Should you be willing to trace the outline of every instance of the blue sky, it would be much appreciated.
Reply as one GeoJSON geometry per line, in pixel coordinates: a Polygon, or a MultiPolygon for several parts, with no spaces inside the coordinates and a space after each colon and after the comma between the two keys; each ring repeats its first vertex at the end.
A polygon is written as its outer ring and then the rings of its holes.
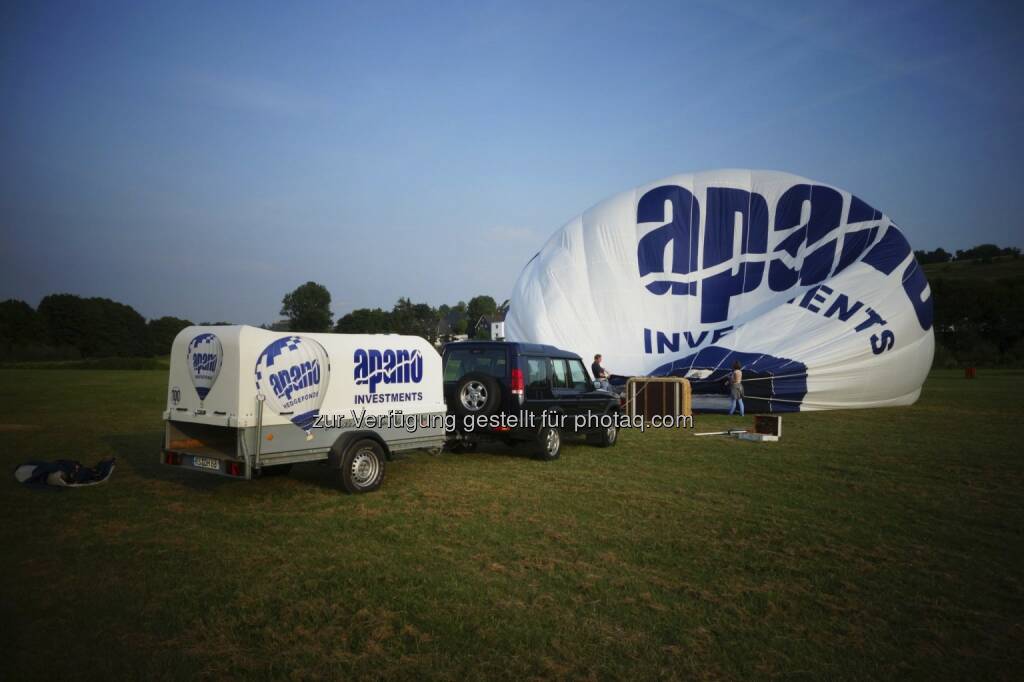
{"type": "Polygon", "coordinates": [[[1022,63],[1023,15],[1014,3],[730,2],[724,3],[228,3],[5,3],[0,11],[0,294],[32,303],[54,291],[108,297],[128,303],[145,315],[256,323],[277,319],[282,295],[310,278],[329,287],[337,315],[357,307],[390,306],[400,295],[437,305],[485,293],[506,298],[522,265],[563,222],[612,194],[672,173],[728,167],[786,170],[854,191],[894,218],[916,248],[960,248],[982,242],[1021,245],[1022,63]]]}

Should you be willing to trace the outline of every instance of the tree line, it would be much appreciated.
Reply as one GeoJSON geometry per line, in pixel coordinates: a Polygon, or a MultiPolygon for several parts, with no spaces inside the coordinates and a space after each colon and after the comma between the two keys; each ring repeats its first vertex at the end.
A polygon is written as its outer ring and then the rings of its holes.
{"type": "Polygon", "coordinates": [[[390,310],[379,308],[360,308],[344,315],[332,324],[331,297],[326,287],[316,282],[308,282],[284,297],[281,313],[286,319],[270,327],[275,329],[306,332],[365,333],[391,333],[421,336],[432,342],[465,335],[471,338],[490,334],[489,330],[477,329],[477,323],[483,318],[492,319],[507,309],[507,302],[499,305],[492,296],[479,295],[470,299],[468,303],[460,301],[453,305],[443,304],[435,308],[426,303],[414,303],[407,297],[400,298],[390,310]]]}
{"type": "Polygon", "coordinates": [[[982,244],[968,249],[956,250],[953,254],[940,247],[932,251],[918,250],[914,252],[919,264],[924,265],[938,263],[946,263],[954,261],[975,261],[985,264],[991,263],[994,258],[1004,256],[1014,258],[1019,258],[1021,251],[1018,247],[1005,247],[1001,248],[994,244],[982,244]]]}
{"type": "MultiPolygon", "coordinates": [[[[119,357],[150,357],[168,354],[175,336],[184,328],[193,325],[191,320],[168,316],[148,320],[130,306],[110,299],[61,293],[45,296],[36,308],[21,300],[11,299],[0,302],[0,361],[37,361],[119,357]]],[[[402,298],[389,311],[379,308],[355,310],[333,322],[328,289],[314,282],[308,282],[284,296],[281,310],[282,320],[261,326],[278,331],[358,333],[396,333],[422,336],[431,341],[446,340],[460,334],[472,335],[477,321],[484,316],[493,317],[500,308],[491,296],[476,296],[469,301],[436,307],[402,298]]],[[[227,321],[203,322],[199,325],[227,325],[227,321]]]]}
{"type": "MultiPolygon", "coordinates": [[[[170,316],[147,320],[130,306],[105,298],[86,298],[70,294],[47,295],[35,309],[23,301],[11,299],[0,303],[0,361],[45,360],[115,357],[148,357],[168,354],[175,335],[192,321],[170,316]]],[[[939,268],[928,275],[933,300],[937,366],[1024,366],[1024,273],[998,277],[958,276],[956,269],[939,268]]],[[[490,335],[489,325],[476,326],[480,318],[493,319],[507,311],[507,302],[500,305],[491,296],[481,295],[454,304],[435,307],[403,297],[390,308],[359,308],[333,320],[330,292],[321,283],[307,282],[284,296],[280,313],[284,319],[262,326],[277,331],[357,333],[392,333],[422,336],[432,342],[490,335]]],[[[1020,257],[1020,248],[983,244],[951,254],[943,249],[914,252],[920,264],[970,261],[981,265],[1020,257]]],[[[226,322],[200,322],[205,325],[230,323],[226,322]]],[[[983,269],[971,271],[983,276],[983,269]]]]}
{"type": "Polygon", "coordinates": [[[54,294],[44,297],[36,309],[23,301],[12,299],[0,302],[0,360],[11,361],[34,360],[71,360],[83,358],[126,357],[149,357],[167,353],[175,335],[193,322],[170,316],[147,320],[130,306],[107,298],[86,298],[71,294],[54,294]]]}

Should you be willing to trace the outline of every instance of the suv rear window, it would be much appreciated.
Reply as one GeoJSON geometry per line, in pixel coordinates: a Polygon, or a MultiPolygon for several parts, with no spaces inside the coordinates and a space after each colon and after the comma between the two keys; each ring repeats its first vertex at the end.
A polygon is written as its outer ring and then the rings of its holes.
{"type": "Polygon", "coordinates": [[[467,349],[452,349],[446,354],[444,369],[444,381],[457,381],[470,372],[481,372],[497,378],[505,378],[507,366],[506,353],[505,348],[483,348],[467,349]]]}

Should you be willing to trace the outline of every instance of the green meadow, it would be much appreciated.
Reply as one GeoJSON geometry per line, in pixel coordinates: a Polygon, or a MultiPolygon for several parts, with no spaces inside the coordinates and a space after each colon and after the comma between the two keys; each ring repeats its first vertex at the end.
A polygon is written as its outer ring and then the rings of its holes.
{"type": "MultiPolygon", "coordinates": [[[[549,678],[798,679],[1016,679],[1024,662],[1024,466],[1020,441],[1023,372],[983,371],[971,382],[957,372],[934,372],[913,407],[786,415],[782,442],[758,444],[673,430],[626,432],[612,450],[569,444],[557,462],[540,463],[515,450],[497,447],[471,454],[414,454],[389,464],[384,487],[375,495],[345,496],[325,465],[298,465],[289,476],[244,482],[160,466],[165,371],[0,369],[0,458],[8,471],[27,459],[119,460],[107,485],[55,493],[21,488],[10,475],[1,486],[0,591],[4,679],[278,679],[427,678],[460,680],[549,678]]],[[[697,415],[696,432],[750,424],[750,418],[697,415]]]]}

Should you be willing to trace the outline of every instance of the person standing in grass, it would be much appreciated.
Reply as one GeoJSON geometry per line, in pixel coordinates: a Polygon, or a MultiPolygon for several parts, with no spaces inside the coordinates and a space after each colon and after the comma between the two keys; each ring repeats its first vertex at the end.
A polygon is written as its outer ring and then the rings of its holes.
{"type": "Polygon", "coordinates": [[[735,361],[732,366],[732,370],[727,381],[730,388],[732,403],[728,414],[733,415],[738,405],[740,416],[744,416],[744,402],[743,404],[744,391],[742,383],[742,371],[740,361],[735,361]]]}

